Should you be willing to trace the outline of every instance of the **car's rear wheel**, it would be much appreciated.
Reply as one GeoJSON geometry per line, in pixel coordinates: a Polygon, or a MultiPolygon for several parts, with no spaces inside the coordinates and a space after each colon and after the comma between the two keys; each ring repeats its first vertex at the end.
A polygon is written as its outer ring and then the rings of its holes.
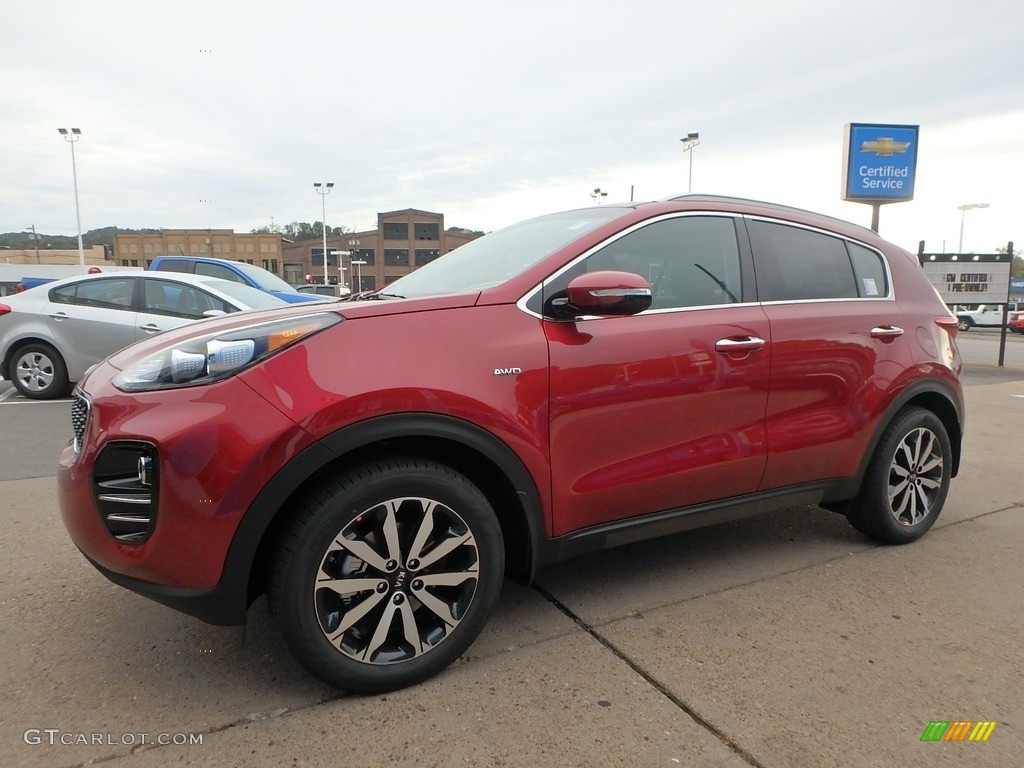
{"type": "Polygon", "coordinates": [[[941,420],[932,412],[916,407],[908,407],[899,412],[884,433],[869,464],[859,496],[847,508],[847,518],[856,529],[882,542],[893,544],[909,543],[922,536],[935,522],[940,513],[947,495],[951,476],[952,452],[947,432],[941,420]]]}
{"type": "Polygon", "coordinates": [[[441,671],[463,654],[481,631],[499,594],[504,570],[504,548],[499,524],[486,497],[464,476],[441,464],[411,457],[367,464],[318,489],[299,512],[281,544],[270,590],[271,608],[292,651],[306,668],[325,682],[358,693],[384,692],[415,684],[441,671]]]}
{"type": "Polygon", "coordinates": [[[969,331],[974,325],[973,321],[969,318],[964,317],[962,318],[958,318],[958,329],[961,331],[969,331]]]}
{"type": "Polygon", "coordinates": [[[70,387],[65,362],[59,353],[48,345],[40,343],[32,343],[19,348],[12,359],[10,370],[13,384],[23,396],[33,399],[51,399],[59,397],[66,393],[70,387]]]}

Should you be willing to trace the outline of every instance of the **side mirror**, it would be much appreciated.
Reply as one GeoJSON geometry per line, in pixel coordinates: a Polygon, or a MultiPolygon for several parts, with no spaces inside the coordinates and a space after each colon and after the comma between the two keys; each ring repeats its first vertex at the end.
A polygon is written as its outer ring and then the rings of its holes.
{"type": "Polygon", "coordinates": [[[572,317],[580,315],[610,316],[615,315],[632,315],[648,309],[653,301],[650,283],[641,276],[632,273],[615,271],[598,271],[579,275],[570,282],[564,294],[554,297],[549,303],[552,313],[561,317],[572,317]]]}

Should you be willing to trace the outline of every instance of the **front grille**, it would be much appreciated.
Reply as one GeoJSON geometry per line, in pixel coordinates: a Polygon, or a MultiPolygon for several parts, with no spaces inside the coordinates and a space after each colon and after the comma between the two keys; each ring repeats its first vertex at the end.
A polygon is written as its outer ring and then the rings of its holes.
{"type": "Polygon", "coordinates": [[[155,446],[138,441],[114,441],[104,446],[95,463],[93,475],[93,493],[105,526],[112,536],[125,543],[141,543],[149,537],[155,524],[158,496],[158,455],[155,446]]]}
{"type": "Polygon", "coordinates": [[[86,431],[91,410],[91,403],[81,391],[76,389],[73,395],[71,407],[71,419],[74,436],[73,448],[76,453],[81,451],[83,444],[86,431]]]}

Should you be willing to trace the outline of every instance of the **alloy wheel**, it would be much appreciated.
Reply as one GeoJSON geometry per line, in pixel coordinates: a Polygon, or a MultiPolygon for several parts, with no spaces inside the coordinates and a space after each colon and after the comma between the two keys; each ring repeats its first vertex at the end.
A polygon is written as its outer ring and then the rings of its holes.
{"type": "Polygon", "coordinates": [[[936,435],[928,428],[920,427],[907,433],[897,447],[890,466],[888,488],[889,509],[897,522],[904,526],[916,525],[930,515],[942,489],[944,466],[942,447],[936,435]]]}
{"type": "Polygon", "coordinates": [[[354,660],[373,665],[391,664],[417,658],[443,642],[460,623],[475,597],[479,580],[479,554],[475,536],[460,515],[444,503],[424,497],[399,497],[379,503],[357,515],[329,544],[319,564],[312,590],[317,619],[324,636],[339,651],[354,660]]]}

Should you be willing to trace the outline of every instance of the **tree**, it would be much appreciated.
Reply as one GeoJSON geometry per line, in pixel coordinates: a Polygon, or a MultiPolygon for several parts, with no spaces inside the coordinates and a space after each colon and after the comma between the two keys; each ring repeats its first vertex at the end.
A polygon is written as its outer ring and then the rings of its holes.
{"type": "MultiPolygon", "coordinates": [[[[1011,277],[1024,277],[1024,259],[1019,255],[1019,251],[1015,248],[1011,266],[1011,277]]],[[[995,249],[995,253],[1007,253],[1007,246],[1000,246],[995,249]]]]}

